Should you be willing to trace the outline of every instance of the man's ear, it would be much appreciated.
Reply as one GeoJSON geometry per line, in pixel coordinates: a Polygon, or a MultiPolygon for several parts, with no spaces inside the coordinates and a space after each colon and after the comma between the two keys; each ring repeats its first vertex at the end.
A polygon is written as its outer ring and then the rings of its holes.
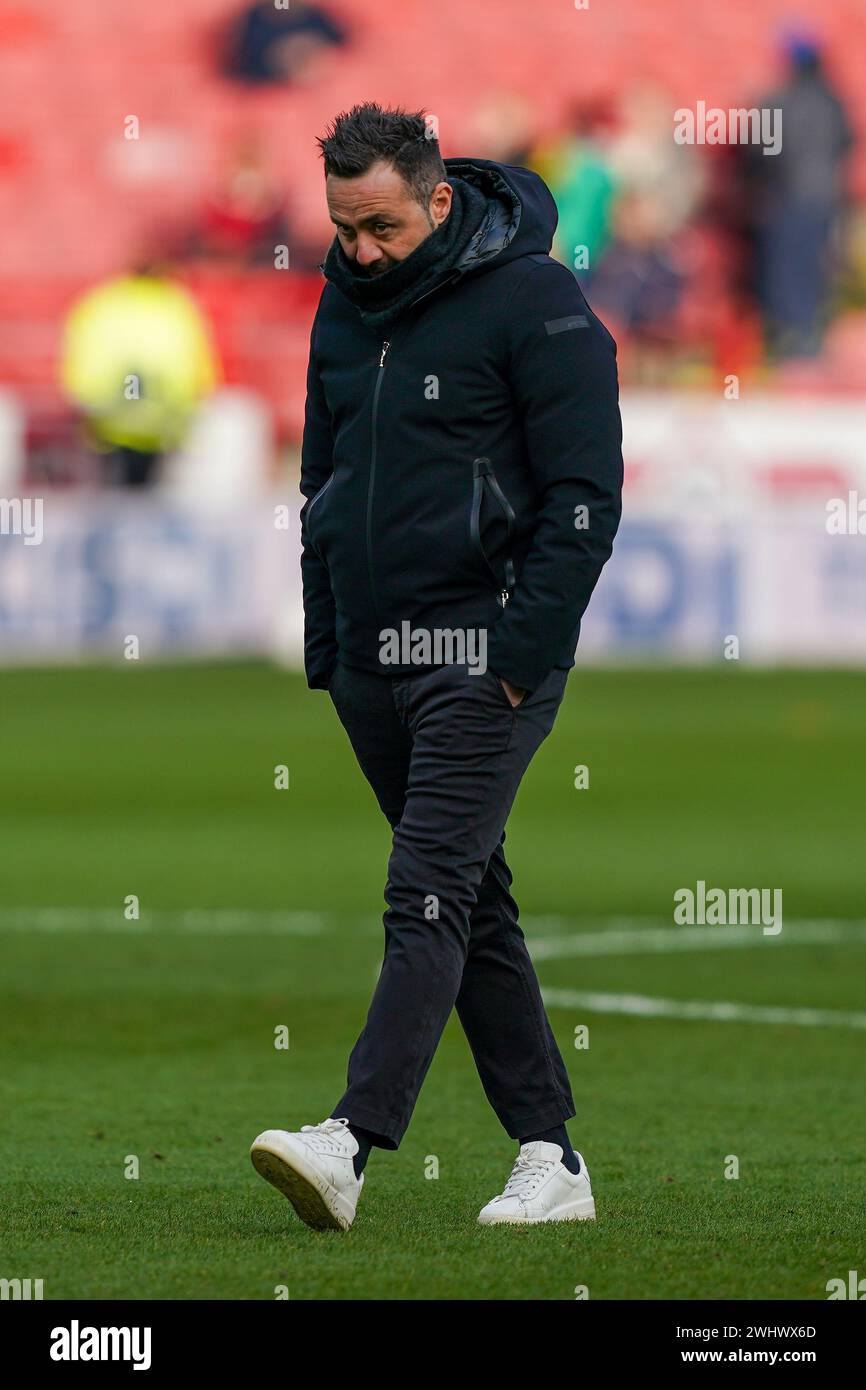
{"type": "Polygon", "coordinates": [[[429,205],[429,212],[434,225],[438,227],[448,215],[452,206],[453,189],[451,185],[444,180],[437,184],[432,193],[429,205]]]}

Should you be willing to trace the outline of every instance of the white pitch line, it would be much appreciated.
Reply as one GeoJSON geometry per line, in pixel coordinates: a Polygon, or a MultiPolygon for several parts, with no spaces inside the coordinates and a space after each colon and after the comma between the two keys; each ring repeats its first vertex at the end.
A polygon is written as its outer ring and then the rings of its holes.
{"type": "Polygon", "coordinates": [[[143,909],[139,920],[126,920],[121,909],[58,908],[23,908],[0,911],[0,931],[38,932],[89,931],[127,935],[146,935],[150,930],[211,935],[231,935],[252,932],[309,936],[320,935],[329,930],[324,915],[312,912],[286,912],[262,910],[209,909],[177,910],[143,909]]]}
{"type": "Polygon", "coordinates": [[[737,1022],[802,1026],[866,1029],[866,1013],[816,1009],[750,1005],[719,1001],[684,1001],[629,994],[612,994],[541,988],[545,1005],[555,1008],[580,1009],[595,1013],[733,1023],[737,1022]]]}
{"type": "MultiPolygon", "coordinates": [[[[765,936],[760,926],[671,926],[656,918],[622,917],[592,920],[594,925],[606,920],[608,925],[598,932],[581,929],[587,918],[527,914],[520,919],[530,933],[527,946],[536,961],[585,956],[638,955],[686,951],[810,944],[858,944],[866,942],[866,919],[790,919],[777,936],[765,936]],[[548,936],[531,935],[538,930],[556,933],[548,936]]],[[[342,929],[381,935],[382,920],[374,915],[298,910],[218,908],[174,909],[143,908],[139,921],[125,919],[122,908],[44,907],[0,908],[0,931],[50,932],[91,930],[124,934],[145,933],[149,930],[231,935],[260,932],[268,934],[319,935],[342,929]]]]}
{"type": "MultiPolygon", "coordinates": [[[[558,936],[528,940],[533,957],[540,960],[585,956],[635,955],[733,947],[835,943],[845,944],[866,942],[866,921],[841,919],[803,920],[786,923],[778,936],[765,938],[759,927],[672,927],[647,924],[659,919],[616,918],[606,931],[565,933],[564,928],[575,928],[581,919],[547,916],[524,919],[525,924],[562,931],[558,936]]],[[[151,930],[210,935],[232,935],[258,932],[279,935],[316,936],[333,932],[342,915],[300,911],[222,909],[146,910],[138,921],[128,921],[119,908],[42,908],[0,910],[0,931],[40,932],[93,931],[140,937],[151,930]]],[[[739,1004],[733,1002],[683,1001],[628,994],[612,994],[541,988],[545,1003],[552,1007],[584,1009],[591,1012],[649,1017],[866,1029],[866,1013],[739,1004]]],[[[365,916],[363,926],[381,932],[381,923],[365,916]]]]}
{"type": "MultiPolygon", "coordinates": [[[[866,922],[859,920],[832,919],[814,920],[801,919],[783,923],[782,930],[776,935],[764,935],[761,926],[645,926],[626,925],[597,932],[581,932],[529,939],[528,946],[533,959],[537,961],[586,956],[636,955],[749,947],[776,948],[780,945],[830,944],[866,944],[866,922]]],[[[544,920],[549,926],[555,918],[544,920]]],[[[640,919],[625,919],[633,923],[640,919]]]]}

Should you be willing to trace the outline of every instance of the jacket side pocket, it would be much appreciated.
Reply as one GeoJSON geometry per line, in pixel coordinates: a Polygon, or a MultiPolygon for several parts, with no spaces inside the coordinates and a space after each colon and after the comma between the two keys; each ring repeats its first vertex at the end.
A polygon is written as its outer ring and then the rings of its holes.
{"type": "Polygon", "coordinates": [[[506,528],[506,549],[510,550],[515,524],[515,513],[497,480],[489,457],[480,457],[473,460],[473,493],[470,517],[470,535],[473,546],[497,583],[505,602],[515,587],[514,565],[510,554],[505,558],[502,577],[498,574],[484,549],[480,523],[485,484],[504,513],[506,528]]]}

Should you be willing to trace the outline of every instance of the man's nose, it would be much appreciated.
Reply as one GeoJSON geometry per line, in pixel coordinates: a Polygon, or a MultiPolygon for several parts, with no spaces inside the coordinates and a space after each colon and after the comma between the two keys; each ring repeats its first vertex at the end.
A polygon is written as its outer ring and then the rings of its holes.
{"type": "Polygon", "coordinates": [[[364,267],[374,263],[382,258],[382,253],[375,240],[365,235],[358,236],[356,252],[356,258],[359,264],[364,267]]]}

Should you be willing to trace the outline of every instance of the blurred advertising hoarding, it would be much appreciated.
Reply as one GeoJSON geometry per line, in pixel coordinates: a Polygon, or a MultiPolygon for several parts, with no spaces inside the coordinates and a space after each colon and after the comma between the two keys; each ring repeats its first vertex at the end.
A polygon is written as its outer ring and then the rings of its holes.
{"type": "MultiPolygon", "coordinates": [[[[584,622],[579,660],[597,662],[636,659],[713,662],[735,652],[746,663],[866,663],[866,409],[853,402],[795,402],[785,406],[646,395],[623,400],[627,481],[624,521],[584,622]]],[[[241,481],[236,487],[210,487],[206,504],[199,487],[140,495],[108,491],[48,493],[41,500],[40,535],[0,533],[0,662],[40,662],[123,659],[125,639],[136,636],[141,660],[263,655],[301,665],[303,628],[299,558],[299,496],[296,485],[247,497],[241,481]]]]}

